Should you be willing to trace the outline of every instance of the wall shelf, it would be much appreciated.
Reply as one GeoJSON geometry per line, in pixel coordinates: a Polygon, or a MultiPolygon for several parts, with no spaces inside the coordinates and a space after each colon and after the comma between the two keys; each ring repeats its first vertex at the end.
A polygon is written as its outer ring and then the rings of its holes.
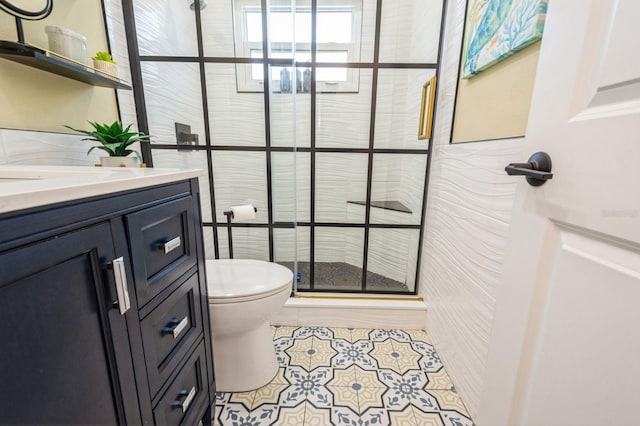
{"type": "MultiPolygon", "coordinates": [[[[371,207],[373,207],[405,213],[412,214],[411,210],[399,201],[392,200],[390,201],[371,201],[371,207]]],[[[351,201],[350,199],[347,203],[355,204],[359,205],[366,206],[366,201],[351,201]]]]}
{"type": "Polygon", "coordinates": [[[60,59],[47,55],[46,51],[38,48],[20,43],[4,40],[0,40],[0,57],[9,60],[75,80],[83,82],[90,85],[104,87],[131,90],[131,86],[120,81],[96,73],[85,67],[60,59]]]}

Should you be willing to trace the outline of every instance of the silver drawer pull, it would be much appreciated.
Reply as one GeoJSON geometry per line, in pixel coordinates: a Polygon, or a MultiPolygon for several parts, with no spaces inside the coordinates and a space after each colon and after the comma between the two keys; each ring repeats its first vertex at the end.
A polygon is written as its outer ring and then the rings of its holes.
{"type": "Polygon", "coordinates": [[[188,393],[186,390],[181,390],[178,395],[178,399],[186,394],[186,398],[182,402],[178,400],[174,401],[172,404],[173,407],[180,407],[183,413],[187,411],[196,394],[196,389],[194,385],[188,393]]]}
{"type": "Polygon", "coordinates": [[[168,334],[172,334],[174,339],[176,339],[189,323],[187,315],[180,321],[174,319],[170,320],[167,326],[163,327],[162,331],[168,334]]]}
{"type": "Polygon", "coordinates": [[[182,237],[178,236],[168,241],[163,244],[164,252],[166,254],[181,246],[181,238],[182,237]]]}
{"type": "Polygon", "coordinates": [[[118,302],[119,311],[122,316],[130,309],[130,301],[129,297],[125,266],[123,257],[122,256],[112,261],[114,276],[116,287],[118,302]]]}

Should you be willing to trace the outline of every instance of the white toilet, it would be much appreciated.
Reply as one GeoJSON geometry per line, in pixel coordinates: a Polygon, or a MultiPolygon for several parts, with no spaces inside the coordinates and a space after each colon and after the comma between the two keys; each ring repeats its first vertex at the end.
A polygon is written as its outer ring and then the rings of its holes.
{"type": "Polygon", "coordinates": [[[277,264],[258,260],[231,259],[229,260],[207,260],[206,264],[210,317],[212,333],[216,390],[222,392],[238,392],[256,389],[269,383],[276,375],[279,367],[273,344],[272,333],[266,318],[283,306],[292,291],[293,273],[285,267],[277,264]]]}

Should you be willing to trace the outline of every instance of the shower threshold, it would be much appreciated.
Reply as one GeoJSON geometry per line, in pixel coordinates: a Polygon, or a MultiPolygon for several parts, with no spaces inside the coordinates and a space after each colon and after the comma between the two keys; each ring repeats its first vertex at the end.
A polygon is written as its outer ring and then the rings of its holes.
{"type": "MultiPolygon", "coordinates": [[[[298,271],[300,274],[300,279],[298,285],[298,289],[304,291],[310,290],[315,291],[362,291],[362,268],[357,267],[344,262],[316,262],[314,272],[314,286],[311,290],[310,283],[310,262],[298,262],[298,271]]],[[[409,293],[410,291],[404,283],[391,279],[380,274],[374,273],[369,271],[367,274],[367,285],[366,291],[370,291],[396,293],[409,293]]],[[[277,262],[293,271],[294,267],[294,262],[277,262]]]]}

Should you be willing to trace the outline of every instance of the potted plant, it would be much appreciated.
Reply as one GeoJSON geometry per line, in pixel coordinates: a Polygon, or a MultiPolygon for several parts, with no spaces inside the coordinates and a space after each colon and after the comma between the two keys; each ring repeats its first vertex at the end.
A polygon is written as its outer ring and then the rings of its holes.
{"type": "Polygon", "coordinates": [[[121,122],[116,121],[110,125],[100,124],[96,122],[88,122],[93,126],[94,130],[89,131],[85,130],[76,129],[66,125],[64,127],[87,136],[81,140],[86,140],[99,142],[99,145],[92,146],[88,151],[87,154],[91,153],[96,148],[107,152],[108,156],[101,157],[101,165],[107,167],[133,167],[137,166],[139,162],[142,163],[142,158],[139,152],[130,148],[131,145],[137,142],[148,141],[150,136],[140,132],[135,132],[129,131],[132,124],[123,129],[121,122]],[[135,156],[130,156],[130,154],[135,154],[135,156]]]}
{"type": "Polygon", "coordinates": [[[107,52],[102,51],[98,51],[94,57],[92,58],[93,60],[94,67],[99,73],[111,78],[115,77],[116,79],[118,76],[117,63],[113,60],[111,55],[107,52]]]}

